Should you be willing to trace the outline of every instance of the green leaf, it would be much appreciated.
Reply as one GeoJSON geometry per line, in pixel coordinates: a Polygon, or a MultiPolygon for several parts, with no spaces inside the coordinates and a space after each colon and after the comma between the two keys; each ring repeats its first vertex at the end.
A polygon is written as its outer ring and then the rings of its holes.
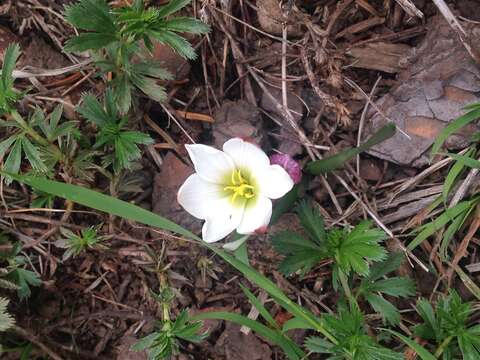
{"type": "Polygon", "coordinates": [[[388,295],[396,297],[406,297],[415,295],[415,283],[411,279],[404,277],[393,277],[391,278],[378,280],[368,286],[368,290],[371,292],[381,292],[388,295]]]}
{"type": "Polygon", "coordinates": [[[458,343],[463,356],[463,360],[476,360],[480,359],[480,341],[478,336],[474,336],[468,333],[463,333],[458,336],[458,343]]]}
{"type": "Polygon", "coordinates": [[[265,320],[268,324],[271,327],[275,329],[279,329],[279,327],[277,323],[268,311],[264,306],[256,297],[253,293],[250,292],[250,290],[241,284],[239,284],[242,290],[245,294],[252,305],[258,310],[260,314],[265,320]]]}
{"type": "Polygon", "coordinates": [[[308,163],[308,164],[304,170],[314,175],[319,175],[343,167],[345,163],[359,154],[380,143],[391,137],[395,134],[396,128],[393,123],[388,123],[371,136],[366,142],[358,147],[346,149],[335,155],[319,160],[308,163]]]}
{"type": "Polygon", "coordinates": [[[333,344],[322,338],[318,337],[309,337],[305,342],[305,347],[306,347],[308,351],[315,353],[321,353],[332,354],[333,352],[334,344],[333,344]]]}
{"type": "MultiPolygon", "coordinates": [[[[14,174],[18,174],[18,173],[20,169],[21,161],[22,141],[21,137],[17,137],[13,146],[11,149],[9,154],[5,162],[3,170],[6,172],[14,174]]],[[[7,180],[11,178],[7,176],[7,180]]]]}
{"type": "Polygon", "coordinates": [[[107,124],[116,121],[107,114],[102,105],[92,94],[88,94],[83,97],[81,105],[77,107],[77,112],[89,121],[101,128],[105,127],[107,124]]]}
{"type": "Polygon", "coordinates": [[[310,204],[305,201],[301,201],[298,207],[297,213],[301,223],[303,227],[309,234],[313,240],[320,244],[325,241],[326,237],[323,219],[317,209],[310,204]]]}
{"type": "Polygon", "coordinates": [[[381,314],[384,319],[390,324],[395,325],[399,323],[401,318],[398,310],[392,303],[380,296],[375,294],[369,294],[364,297],[367,301],[377,313],[381,314]]]}
{"type": "Polygon", "coordinates": [[[65,50],[69,52],[81,52],[89,50],[98,50],[105,47],[114,42],[118,40],[115,34],[105,33],[82,33],[77,36],[68,40],[65,45],[65,50]]]}
{"type": "Polygon", "coordinates": [[[236,259],[230,255],[214,246],[205,243],[207,247],[218,255],[225,261],[242,273],[247,279],[254,283],[260,288],[264,289],[274,300],[286,310],[296,317],[302,319],[334,343],[337,343],[336,339],[328,332],[318,318],[306,309],[298,305],[287,297],[276,284],[249,266],[236,259]]]}
{"type": "MultiPolygon", "coordinates": [[[[458,177],[462,172],[465,166],[463,162],[459,161],[456,161],[451,168],[447,175],[445,179],[444,184],[442,191],[444,202],[446,202],[451,189],[455,183],[455,182],[458,177]]],[[[475,150],[472,146],[465,154],[465,156],[470,157],[475,153],[475,150]]]]}
{"type": "Polygon", "coordinates": [[[183,17],[179,17],[168,20],[162,22],[160,26],[166,30],[177,32],[183,32],[197,34],[204,34],[209,32],[210,30],[209,26],[204,23],[203,22],[193,18],[183,17]]]}
{"type": "Polygon", "coordinates": [[[226,312],[205,312],[192,317],[196,320],[203,320],[212,319],[229,321],[250,328],[259,335],[276,345],[282,348],[290,360],[301,360],[305,355],[303,351],[290,339],[278,331],[273,330],[258,322],[238,314],[226,312]]]}
{"type": "Polygon", "coordinates": [[[306,273],[320,261],[328,256],[326,250],[313,241],[306,239],[295,233],[289,231],[285,231],[272,236],[272,245],[276,251],[286,256],[278,268],[283,274],[288,275],[292,274],[300,270],[302,274],[306,273]]]}
{"type": "Polygon", "coordinates": [[[117,31],[117,29],[109,7],[105,0],[81,0],[73,5],[69,5],[65,7],[65,16],[68,22],[74,26],[84,30],[89,30],[113,34],[117,31]]]}
{"type": "Polygon", "coordinates": [[[166,17],[180,10],[184,7],[190,4],[191,0],[171,0],[165,5],[159,8],[158,13],[158,17],[161,18],[166,17]]]}
{"type": "Polygon", "coordinates": [[[392,334],[396,336],[401,340],[407,345],[415,351],[422,360],[436,360],[436,357],[434,356],[427,350],[422,346],[414,341],[395,331],[387,329],[383,329],[383,330],[392,334]]]}
{"type": "Polygon", "coordinates": [[[25,137],[23,138],[22,139],[22,145],[25,155],[32,167],[35,171],[44,173],[48,170],[41,158],[39,150],[25,137]]]}
{"type": "Polygon", "coordinates": [[[294,318],[290,319],[284,323],[282,328],[282,332],[285,332],[293,329],[297,329],[316,330],[311,325],[303,319],[294,317],[296,318],[294,318]]]}
{"type": "Polygon", "coordinates": [[[0,297],[0,332],[6,331],[7,330],[14,325],[15,322],[12,316],[8,313],[8,309],[7,309],[9,301],[7,299],[0,297]]]}
{"type": "Polygon", "coordinates": [[[158,85],[154,79],[138,74],[132,75],[131,82],[136,86],[149,97],[158,102],[163,102],[167,97],[164,86],[158,85]]]}
{"type": "Polygon", "coordinates": [[[400,252],[394,252],[389,254],[387,258],[383,261],[376,263],[371,266],[369,275],[365,280],[373,281],[377,280],[390,273],[398,269],[405,259],[404,254],[400,252]]]}
{"type": "Polygon", "coordinates": [[[248,251],[246,241],[245,239],[244,242],[240,244],[240,245],[236,250],[235,248],[234,254],[237,259],[248,265],[250,264],[248,255],[248,251]]]}
{"type": "Polygon", "coordinates": [[[328,246],[334,254],[336,260],[336,264],[347,276],[351,270],[363,276],[369,275],[369,262],[381,261],[387,257],[386,251],[379,243],[386,239],[385,233],[378,229],[371,229],[371,222],[365,221],[356,226],[351,232],[347,234],[343,231],[330,231],[328,238],[328,246]]]}
{"type": "Polygon", "coordinates": [[[133,204],[118,199],[83,187],[74,185],[32,176],[23,176],[1,172],[5,175],[9,176],[15,180],[26,184],[36,189],[77,203],[94,209],[141,223],[177,233],[191,239],[200,240],[196,235],[167,219],[133,204]]]}
{"type": "Polygon", "coordinates": [[[21,53],[20,46],[16,43],[11,43],[5,51],[1,76],[1,78],[5,91],[13,86],[13,79],[12,75],[14,68],[15,70],[16,63],[21,53]]]}
{"type": "Polygon", "coordinates": [[[6,152],[15,141],[17,137],[16,135],[13,135],[8,138],[4,140],[0,143],[0,158],[4,158],[3,157],[6,152]]]}
{"type": "Polygon", "coordinates": [[[480,169],[480,161],[472,158],[472,157],[465,155],[450,153],[445,154],[450,157],[468,167],[473,168],[480,169]]]}
{"type": "Polygon", "coordinates": [[[150,61],[143,62],[136,64],[132,64],[132,73],[135,73],[152,77],[163,80],[173,80],[174,78],[172,74],[168,70],[163,67],[161,63],[157,62],[150,61]]]}
{"type": "Polygon", "coordinates": [[[183,57],[190,60],[195,60],[197,56],[194,49],[189,42],[182,37],[173,32],[169,31],[152,31],[151,34],[154,39],[161,43],[169,46],[176,52],[183,57]]]}
{"type": "Polygon", "coordinates": [[[439,251],[440,257],[441,255],[442,260],[446,260],[449,258],[448,253],[448,247],[452,238],[456,235],[464,223],[471,211],[466,211],[456,216],[447,228],[443,234],[442,240],[440,244],[439,251]]]}
{"type": "Polygon", "coordinates": [[[474,206],[474,201],[462,201],[455,206],[448,209],[433,221],[423,226],[423,230],[412,240],[408,246],[408,250],[413,250],[426,239],[438,231],[455,218],[460,215],[472,209],[473,204],[474,206]]]}
{"type": "Polygon", "coordinates": [[[462,128],[480,117],[480,104],[472,104],[464,109],[471,110],[445,127],[440,133],[437,137],[432,147],[431,153],[431,157],[437,154],[443,144],[447,139],[451,135],[455,133],[462,128]]]}

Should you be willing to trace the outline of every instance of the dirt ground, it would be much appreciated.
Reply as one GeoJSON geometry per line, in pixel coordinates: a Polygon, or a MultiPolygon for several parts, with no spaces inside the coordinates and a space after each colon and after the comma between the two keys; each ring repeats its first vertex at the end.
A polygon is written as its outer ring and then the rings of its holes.
{"type": "MultiPolygon", "coordinates": [[[[175,74],[175,79],[166,83],[168,100],[162,105],[143,98],[138,126],[156,140],[154,146],[145,147],[140,167],[131,173],[117,196],[154,211],[198,233],[202,223],[189,215],[175,202],[178,188],[192,172],[183,144],[193,141],[218,146],[233,136],[249,138],[270,153],[286,152],[301,164],[358,144],[387,122],[393,122],[403,131],[352,161],[334,176],[312,178],[306,192],[319,206],[327,226],[353,224],[374,214],[398,239],[387,244],[390,250],[402,248],[414,226],[429,220],[421,212],[441,191],[449,163],[430,162],[428,151],[441,130],[459,115],[465,105],[480,101],[480,0],[446,1],[467,33],[462,40],[431,1],[353,0],[280,1],[276,0],[195,1],[187,11],[211,25],[210,35],[189,38],[199,55],[197,60],[187,62],[167,48],[159,45],[153,55],[175,74]],[[415,4],[414,8],[402,8],[401,3],[415,4]]],[[[149,290],[159,288],[155,268],[168,266],[168,279],[175,291],[174,314],[187,307],[193,313],[215,310],[228,310],[248,314],[251,308],[238,284],[250,285],[240,274],[205,249],[162,232],[76,206],[65,214],[36,211],[0,212],[2,230],[23,240],[43,283],[28,300],[11,302],[11,311],[25,334],[17,342],[42,343],[64,359],[147,359],[147,354],[130,351],[131,344],[151,331],[161,310],[149,290]],[[110,236],[107,251],[88,251],[76,258],[62,261],[62,250],[54,246],[60,225],[75,230],[103,223],[102,232],[110,236]],[[146,245],[165,256],[153,260],[145,250],[146,245]]],[[[3,0],[0,5],[0,58],[9,43],[19,41],[23,54],[18,68],[43,70],[65,68],[82,59],[83,54],[73,56],[62,51],[64,42],[75,33],[62,17],[63,6],[71,0],[3,0]]],[[[277,270],[281,257],[272,249],[269,235],[283,229],[299,229],[297,217],[288,212],[265,234],[248,239],[249,256],[253,267],[276,281],[285,292],[317,314],[334,306],[339,296],[332,288],[329,263],[321,264],[305,276],[284,278],[277,270]]],[[[178,359],[258,360],[284,358],[279,349],[251,333],[242,334],[237,326],[220,321],[207,321],[210,336],[199,345],[185,344],[178,359]]],[[[92,76],[92,67],[54,76],[40,76],[17,80],[17,88],[31,89],[21,106],[27,109],[37,106],[50,110],[58,103],[64,103],[65,117],[79,120],[73,109],[86,91],[100,92],[104,86],[101,78],[92,76]]],[[[427,273],[419,266],[406,265],[399,271],[417,281],[417,296],[430,297],[438,285],[438,280],[447,270],[432,250],[433,242],[425,241],[413,254],[436,270],[427,273]]],[[[30,194],[26,188],[15,185],[2,189],[4,197],[18,209],[29,209],[30,194]]],[[[447,140],[447,149],[459,151],[468,145],[468,136],[479,128],[473,125],[447,140]]],[[[479,263],[478,238],[473,237],[471,251],[461,262],[462,267],[479,263]]],[[[454,278],[452,284],[466,301],[475,299],[460,278],[454,278]]],[[[98,175],[89,186],[101,191],[108,191],[107,181],[98,175]]],[[[272,302],[268,306],[278,321],[289,317],[283,310],[272,302]]],[[[467,273],[476,284],[480,281],[478,269],[467,273]]],[[[308,333],[299,330],[291,335],[300,342],[308,333]]],[[[31,359],[46,358],[41,351],[33,350],[31,359]]],[[[395,303],[401,310],[411,307],[408,301],[395,303]]],[[[475,177],[465,197],[479,186],[475,177]]],[[[54,208],[65,209],[64,201],[56,200],[54,208]]],[[[5,359],[20,358],[14,353],[5,355],[5,359]]],[[[151,0],[152,6],[164,3],[159,0],[151,0]]]]}

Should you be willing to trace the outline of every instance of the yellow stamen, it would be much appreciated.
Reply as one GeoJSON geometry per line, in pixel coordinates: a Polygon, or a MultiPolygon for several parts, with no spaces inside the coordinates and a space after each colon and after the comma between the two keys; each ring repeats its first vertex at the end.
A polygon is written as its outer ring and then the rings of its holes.
{"type": "Polygon", "coordinates": [[[233,193],[231,197],[231,201],[234,202],[238,197],[242,197],[246,199],[252,199],[255,195],[255,187],[249,184],[247,180],[243,177],[240,170],[234,170],[231,175],[231,185],[224,187],[223,191],[228,191],[233,193]]]}

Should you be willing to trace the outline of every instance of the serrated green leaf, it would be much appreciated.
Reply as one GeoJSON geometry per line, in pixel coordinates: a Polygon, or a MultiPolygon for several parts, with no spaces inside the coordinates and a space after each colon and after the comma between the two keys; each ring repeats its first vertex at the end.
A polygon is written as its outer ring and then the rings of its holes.
{"type": "Polygon", "coordinates": [[[375,281],[388,274],[398,269],[405,259],[404,253],[399,252],[393,252],[395,253],[390,253],[384,261],[373,264],[370,269],[370,273],[367,279],[371,281],[375,281]]]}
{"type": "Polygon", "coordinates": [[[115,34],[105,33],[82,33],[77,36],[68,40],[65,45],[65,50],[69,52],[81,52],[89,50],[98,50],[105,47],[114,42],[118,40],[115,34]]]}
{"type": "Polygon", "coordinates": [[[8,299],[7,299],[0,297],[0,332],[6,331],[7,330],[13,326],[15,322],[13,317],[8,313],[8,311],[7,307],[9,302],[8,299]]]}
{"type": "Polygon", "coordinates": [[[183,17],[177,17],[179,18],[174,18],[166,21],[162,21],[161,26],[163,29],[176,32],[183,32],[197,34],[204,34],[209,32],[210,30],[209,26],[204,23],[203,22],[193,18],[183,17]]]}
{"type": "Polygon", "coordinates": [[[169,31],[153,31],[149,34],[156,40],[161,43],[169,46],[176,52],[183,57],[190,60],[195,60],[197,56],[194,49],[188,41],[179,35],[173,32],[169,31]]]}
{"type": "Polygon", "coordinates": [[[167,4],[163,6],[158,9],[158,14],[156,15],[161,18],[166,17],[180,10],[184,7],[190,4],[191,0],[172,0],[167,3],[167,4]]]}
{"type": "Polygon", "coordinates": [[[44,173],[48,170],[46,166],[42,160],[39,150],[25,137],[23,138],[22,139],[22,147],[26,157],[28,161],[32,167],[35,171],[44,173]]]}
{"type": "Polygon", "coordinates": [[[84,30],[89,30],[113,34],[117,31],[109,6],[105,0],[82,0],[72,5],[65,6],[65,17],[69,23],[70,23],[74,26],[84,30]]]}
{"type": "Polygon", "coordinates": [[[287,231],[272,235],[272,245],[276,251],[286,256],[278,268],[284,275],[289,275],[300,270],[302,274],[306,273],[320,261],[328,256],[326,250],[310,240],[306,239],[295,233],[287,231]]]}
{"type": "MultiPolygon", "coordinates": [[[[22,139],[17,137],[15,141],[5,162],[3,170],[10,173],[14,174],[18,174],[18,173],[20,169],[21,159],[22,143],[22,139]]],[[[10,182],[9,177],[7,177],[8,184],[10,182]]]]}
{"type": "Polygon", "coordinates": [[[384,319],[390,324],[395,325],[399,323],[401,318],[398,310],[392,303],[380,296],[376,294],[370,293],[364,296],[367,301],[377,313],[381,314],[384,319]]]}
{"type": "Polygon", "coordinates": [[[326,236],[323,219],[317,209],[312,207],[312,205],[305,201],[301,201],[298,207],[297,212],[299,218],[302,226],[309,234],[314,241],[320,244],[326,240],[326,236]]]}
{"type": "Polygon", "coordinates": [[[77,107],[77,112],[89,121],[101,128],[105,127],[109,123],[116,120],[110,118],[99,101],[92,94],[88,94],[83,97],[81,105],[77,107]]]}
{"type": "Polygon", "coordinates": [[[4,53],[3,65],[1,74],[1,78],[3,86],[4,91],[5,91],[13,86],[13,79],[12,75],[14,68],[15,70],[16,63],[21,53],[20,46],[16,43],[11,43],[7,48],[4,53]]]}
{"type": "Polygon", "coordinates": [[[406,297],[415,295],[415,285],[414,281],[408,278],[404,277],[390,277],[392,278],[378,280],[373,283],[368,285],[368,290],[372,292],[380,292],[390,296],[399,297],[406,297]]]}
{"type": "Polygon", "coordinates": [[[163,86],[157,84],[155,79],[151,78],[137,74],[133,75],[132,76],[131,80],[135,86],[139,88],[141,91],[154,100],[158,102],[163,102],[167,96],[165,90],[163,86]]]}

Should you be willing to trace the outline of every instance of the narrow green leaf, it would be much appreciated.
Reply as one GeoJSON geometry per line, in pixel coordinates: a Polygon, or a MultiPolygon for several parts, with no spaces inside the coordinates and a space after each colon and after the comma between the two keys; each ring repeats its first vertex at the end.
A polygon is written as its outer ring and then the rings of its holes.
{"type": "Polygon", "coordinates": [[[43,178],[31,176],[24,176],[1,172],[2,174],[10,177],[17,181],[24,183],[36,189],[77,203],[94,209],[141,223],[177,233],[191,239],[200,241],[201,239],[194,234],[169,220],[138,206],[132,204],[77,185],[68,184],[43,178]]]}
{"type": "Polygon", "coordinates": [[[463,213],[471,208],[474,203],[473,201],[464,201],[459,203],[454,207],[448,209],[441,215],[429,224],[425,225],[423,229],[412,241],[408,246],[408,250],[412,250],[418,246],[419,244],[439,230],[456,217],[463,213]]]}
{"type": "Polygon", "coordinates": [[[252,305],[258,310],[260,314],[265,320],[268,324],[271,327],[275,329],[279,329],[279,327],[277,323],[265,307],[249,289],[244,286],[240,283],[239,285],[245,294],[252,305]]]}
{"type": "Polygon", "coordinates": [[[346,149],[335,155],[319,160],[311,162],[306,166],[305,171],[306,171],[314,175],[319,175],[343,167],[346,162],[361,153],[393,136],[396,130],[396,126],[392,123],[388,123],[371,136],[366,142],[358,147],[346,149]]]}
{"type": "MultiPolygon", "coordinates": [[[[456,161],[451,168],[447,175],[445,179],[444,184],[442,191],[444,202],[446,202],[451,189],[455,183],[455,181],[462,172],[465,166],[465,164],[464,163],[460,161],[456,161]]],[[[471,147],[465,154],[466,157],[470,158],[475,152],[475,148],[471,147]]]]}
{"type": "Polygon", "coordinates": [[[297,329],[316,330],[311,325],[303,319],[295,317],[283,323],[282,332],[285,332],[290,330],[297,329]]]}
{"type": "Polygon", "coordinates": [[[414,350],[422,360],[436,360],[436,357],[432,355],[429,351],[419,344],[414,341],[395,331],[387,329],[383,329],[383,330],[392,334],[396,336],[401,340],[408,346],[414,350]]]}
{"type": "Polygon", "coordinates": [[[472,109],[462,116],[458,118],[443,129],[436,139],[432,147],[431,153],[431,157],[437,154],[443,144],[447,139],[451,135],[455,133],[462,128],[480,117],[480,108],[477,103],[465,108],[468,110],[472,109]]]}
{"type": "Polygon", "coordinates": [[[258,322],[238,314],[226,312],[205,312],[194,316],[190,319],[195,320],[206,320],[210,319],[219,320],[223,320],[232,322],[242,326],[245,326],[251,329],[259,335],[270,341],[281,348],[287,355],[290,360],[300,360],[305,356],[304,352],[292,341],[284,335],[277,331],[273,330],[258,322]]]}
{"type": "Polygon", "coordinates": [[[450,153],[445,154],[466,166],[472,168],[480,169],[480,161],[472,158],[466,155],[465,155],[450,153]]]}

